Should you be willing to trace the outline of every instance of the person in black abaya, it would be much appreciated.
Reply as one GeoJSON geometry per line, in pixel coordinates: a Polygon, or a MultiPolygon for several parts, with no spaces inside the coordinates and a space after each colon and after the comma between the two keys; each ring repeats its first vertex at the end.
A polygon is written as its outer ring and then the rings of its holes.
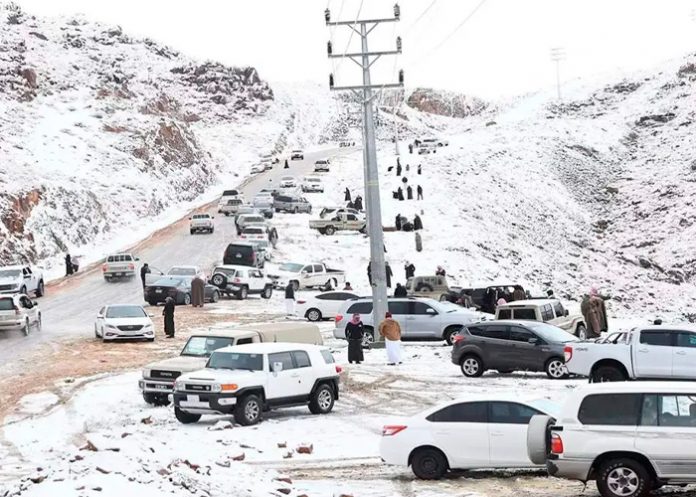
{"type": "Polygon", "coordinates": [[[162,314],[164,317],[164,331],[167,338],[174,338],[175,332],[174,311],[175,313],[175,300],[171,297],[167,297],[164,306],[162,314]]]}
{"type": "Polygon", "coordinates": [[[364,332],[364,327],[359,314],[355,313],[352,317],[351,321],[348,322],[345,329],[345,335],[348,342],[348,359],[349,363],[355,363],[360,364],[364,359],[362,347],[364,332]]]}

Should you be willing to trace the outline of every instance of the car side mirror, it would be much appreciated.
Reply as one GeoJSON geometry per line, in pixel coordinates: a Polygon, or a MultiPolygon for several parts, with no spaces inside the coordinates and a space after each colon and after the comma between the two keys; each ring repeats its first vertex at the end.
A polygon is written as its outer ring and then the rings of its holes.
{"type": "Polygon", "coordinates": [[[141,260],[137,257],[133,259],[136,261],[140,261],[141,260]]]}
{"type": "Polygon", "coordinates": [[[536,345],[538,344],[538,338],[529,338],[528,341],[529,344],[536,345]]]}
{"type": "Polygon", "coordinates": [[[27,274],[25,276],[24,274],[24,279],[31,279],[31,275],[27,274]]]}
{"type": "Polygon", "coordinates": [[[436,315],[436,311],[434,309],[430,308],[429,307],[426,311],[426,313],[432,316],[436,315]]]}
{"type": "Polygon", "coordinates": [[[567,308],[564,313],[564,314],[566,317],[569,316],[569,311],[567,308]]]}
{"type": "Polygon", "coordinates": [[[274,374],[278,374],[278,373],[282,372],[283,368],[283,363],[281,362],[274,362],[272,366],[272,370],[274,374]]]}
{"type": "Polygon", "coordinates": [[[147,316],[151,318],[154,317],[154,314],[150,313],[148,313],[147,316]]]}

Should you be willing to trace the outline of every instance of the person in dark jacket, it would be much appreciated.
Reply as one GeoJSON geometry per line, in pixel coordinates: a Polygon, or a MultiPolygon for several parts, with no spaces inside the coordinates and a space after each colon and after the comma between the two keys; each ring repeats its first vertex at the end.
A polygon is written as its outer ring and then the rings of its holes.
{"type": "Polygon", "coordinates": [[[352,201],[348,201],[346,207],[350,209],[353,209],[354,207],[354,203],[352,201]]]}
{"type": "Polygon", "coordinates": [[[400,213],[396,215],[395,222],[395,227],[397,231],[401,231],[402,226],[401,219],[401,215],[400,213]]]}
{"type": "Polygon", "coordinates": [[[396,176],[401,176],[402,170],[402,168],[400,164],[396,166],[396,176]]]}
{"type": "Polygon", "coordinates": [[[69,253],[65,255],[65,260],[66,276],[72,275],[74,271],[74,270],[70,254],[69,253]]]}
{"type": "Polygon", "coordinates": [[[422,230],[423,228],[422,220],[418,214],[416,214],[413,221],[414,229],[415,231],[422,230]]]}
{"type": "Polygon", "coordinates": [[[410,144],[409,142],[408,149],[410,154],[414,153],[413,152],[413,144],[410,144]]]}
{"type": "Polygon", "coordinates": [[[354,204],[354,208],[359,211],[362,211],[363,209],[363,200],[361,196],[357,196],[355,199],[354,204]]]}
{"type": "Polygon", "coordinates": [[[444,268],[441,266],[437,266],[436,275],[437,276],[446,276],[446,272],[444,268]]]}
{"type": "Polygon", "coordinates": [[[285,159],[284,165],[284,169],[288,169],[289,168],[289,164],[287,159],[285,159]]]}
{"type": "Polygon", "coordinates": [[[401,165],[400,161],[400,157],[397,157],[397,167],[400,167],[401,165]]]}
{"type": "Polygon", "coordinates": [[[385,265],[385,269],[387,285],[388,288],[391,288],[391,278],[393,275],[391,268],[388,262],[386,262],[385,265]]]}
{"type": "Polygon", "coordinates": [[[360,364],[364,359],[362,345],[364,334],[364,326],[358,313],[354,313],[351,319],[346,325],[345,332],[345,336],[348,342],[348,360],[350,364],[355,363],[360,364]]]}
{"type": "Polygon", "coordinates": [[[514,290],[512,294],[512,301],[515,301],[526,300],[526,294],[522,286],[520,285],[514,285],[514,290]]]}
{"type": "Polygon", "coordinates": [[[421,185],[418,185],[417,188],[417,200],[423,200],[423,190],[421,185]]]}
{"type": "Polygon", "coordinates": [[[293,282],[289,281],[285,288],[285,296],[286,312],[287,316],[292,316],[295,312],[295,288],[293,282]]]}
{"type": "Polygon", "coordinates": [[[408,295],[406,287],[401,285],[400,283],[397,283],[394,292],[394,297],[400,298],[407,297],[408,295]]]}
{"type": "Polygon", "coordinates": [[[347,186],[345,190],[344,201],[348,202],[351,201],[351,193],[348,187],[347,186]]]}
{"type": "Polygon", "coordinates": [[[406,164],[405,169],[406,172],[409,172],[410,170],[410,165],[408,164],[406,164]]]}
{"type": "Polygon", "coordinates": [[[400,186],[397,191],[398,199],[399,201],[403,201],[404,199],[403,189],[400,186]]]}
{"type": "Polygon", "coordinates": [[[488,287],[485,293],[483,300],[482,311],[486,313],[493,314],[495,313],[496,303],[497,299],[496,292],[494,288],[488,287]]]}
{"type": "Polygon", "coordinates": [[[420,163],[417,168],[417,174],[420,175],[422,174],[422,169],[420,163]]]}
{"type": "Polygon", "coordinates": [[[140,271],[140,276],[142,283],[143,288],[145,288],[146,284],[146,275],[151,273],[148,263],[144,263],[140,271]]]}
{"type": "Polygon", "coordinates": [[[406,261],[404,268],[406,277],[406,281],[407,280],[415,275],[415,269],[416,269],[414,264],[409,262],[410,261],[406,261]]]}
{"type": "Polygon", "coordinates": [[[411,186],[409,185],[406,190],[407,192],[407,198],[408,200],[412,200],[413,198],[413,190],[411,186]]]}
{"type": "Polygon", "coordinates": [[[175,305],[175,300],[171,297],[167,297],[165,301],[164,307],[162,313],[164,317],[164,331],[167,338],[174,338],[175,334],[175,323],[174,319],[175,305]]]}

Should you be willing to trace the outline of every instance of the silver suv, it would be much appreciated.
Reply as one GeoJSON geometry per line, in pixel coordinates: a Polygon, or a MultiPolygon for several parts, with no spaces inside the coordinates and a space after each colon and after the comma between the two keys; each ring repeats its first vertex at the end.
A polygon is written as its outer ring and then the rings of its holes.
{"type": "MultiPolygon", "coordinates": [[[[450,346],[453,342],[453,336],[459,332],[462,327],[482,320],[483,315],[478,312],[469,310],[448,302],[439,302],[433,299],[410,297],[405,298],[390,298],[388,302],[388,309],[395,320],[399,322],[402,330],[402,339],[418,339],[445,340],[450,346]]],[[[374,339],[375,327],[372,314],[373,307],[371,298],[362,298],[348,301],[344,304],[335,319],[336,327],[334,331],[334,338],[345,339],[345,327],[354,312],[360,314],[366,331],[363,342],[363,346],[369,346],[374,339]]]]}
{"type": "Polygon", "coordinates": [[[310,203],[303,197],[280,194],[275,197],[273,206],[276,212],[285,211],[283,212],[302,213],[311,213],[312,207],[310,203]]]}

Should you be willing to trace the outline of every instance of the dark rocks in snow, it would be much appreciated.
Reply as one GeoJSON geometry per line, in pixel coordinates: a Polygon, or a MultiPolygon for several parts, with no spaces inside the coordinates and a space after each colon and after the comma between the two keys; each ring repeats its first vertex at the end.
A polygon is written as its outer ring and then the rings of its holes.
{"type": "Polygon", "coordinates": [[[696,64],[692,62],[688,62],[680,67],[677,72],[677,76],[681,78],[687,78],[685,77],[691,78],[696,76],[696,64]]]}
{"type": "Polygon", "coordinates": [[[626,81],[623,81],[612,86],[607,87],[604,91],[608,93],[615,93],[626,94],[631,93],[635,91],[641,87],[642,83],[626,81]]]}
{"type": "Polygon", "coordinates": [[[250,67],[240,68],[234,68],[211,62],[198,65],[178,66],[170,70],[174,74],[180,75],[183,80],[195,87],[197,91],[214,95],[214,102],[223,105],[231,102],[235,102],[244,97],[248,99],[263,101],[271,100],[275,97],[269,85],[261,80],[255,68],[250,67]],[[223,97],[238,97],[236,99],[223,97]]]}
{"type": "Polygon", "coordinates": [[[29,34],[35,37],[44,41],[47,41],[48,39],[46,36],[39,32],[34,31],[30,31],[29,34]]]}
{"type": "Polygon", "coordinates": [[[489,105],[483,101],[477,98],[455,93],[425,88],[418,88],[410,94],[405,103],[410,107],[426,113],[457,118],[464,118],[477,115],[484,111],[489,105]]]}
{"type": "Polygon", "coordinates": [[[638,119],[635,124],[639,126],[645,126],[643,127],[653,126],[666,123],[674,119],[677,116],[671,112],[660,114],[656,114],[643,116],[638,119]]]}

